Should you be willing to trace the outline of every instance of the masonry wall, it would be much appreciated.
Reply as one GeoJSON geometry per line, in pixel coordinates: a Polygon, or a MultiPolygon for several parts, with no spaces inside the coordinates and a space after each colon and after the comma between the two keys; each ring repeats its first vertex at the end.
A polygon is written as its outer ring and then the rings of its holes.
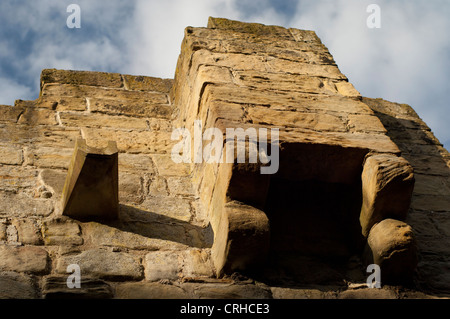
{"type": "Polygon", "coordinates": [[[339,71],[331,56],[313,32],[241,23],[225,20],[217,20],[206,28],[187,28],[175,80],[97,72],[42,70],[40,96],[34,101],[17,100],[14,106],[0,105],[0,298],[51,298],[58,297],[123,298],[404,298],[448,295],[450,290],[449,264],[449,154],[410,107],[381,100],[363,98],[339,71]],[[172,129],[183,126],[190,128],[197,115],[208,113],[211,119],[247,119],[249,123],[285,127],[305,133],[302,137],[325,141],[345,141],[350,146],[368,145],[404,156],[414,167],[417,179],[408,221],[416,232],[421,257],[414,289],[402,287],[385,287],[381,289],[364,289],[357,283],[342,286],[274,287],[250,278],[234,275],[217,278],[217,270],[210,257],[215,234],[210,212],[218,206],[208,207],[202,199],[213,198],[211,187],[216,181],[218,167],[195,166],[185,163],[175,164],[170,157],[170,151],[176,142],[171,140],[172,129]],[[90,146],[105,147],[108,140],[116,140],[119,151],[119,219],[111,222],[81,222],[61,215],[61,194],[76,138],[85,138],[90,146]],[[69,289],[66,284],[69,264],[78,264],[82,271],[81,289],[69,289]],[[303,117],[289,117],[294,114],[283,108],[290,105],[307,105],[311,112],[303,117]],[[209,108],[196,113],[189,108],[193,105],[204,106],[207,99],[209,108]],[[306,103],[305,94],[317,96],[306,103]],[[348,115],[355,107],[361,112],[348,115]],[[363,137],[375,136],[371,141],[363,137]]]}

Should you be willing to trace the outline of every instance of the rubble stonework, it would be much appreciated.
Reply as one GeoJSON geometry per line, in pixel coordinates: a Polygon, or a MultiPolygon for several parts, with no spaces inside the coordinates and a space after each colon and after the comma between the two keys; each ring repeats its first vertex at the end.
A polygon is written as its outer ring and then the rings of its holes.
{"type": "MultiPolygon", "coordinates": [[[[339,69],[331,55],[314,32],[211,18],[206,28],[186,28],[174,80],[112,73],[47,69],[42,71],[39,97],[32,101],[17,100],[14,106],[0,105],[0,298],[349,298],[418,298],[450,295],[450,216],[450,156],[410,106],[362,97],[339,69]],[[211,127],[224,132],[231,128],[277,129],[278,137],[269,134],[267,142],[279,153],[279,169],[271,174],[261,174],[262,162],[174,162],[170,152],[179,141],[171,139],[173,131],[179,127],[194,132],[199,122],[203,133],[211,127]],[[88,150],[103,150],[111,140],[117,144],[118,188],[112,187],[105,198],[118,198],[118,212],[108,219],[108,209],[77,218],[78,214],[64,214],[63,198],[66,178],[74,185],[80,176],[69,174],[77,140],[86,141],[88,150]],[[380,264],[382,289],[366,288],[366,266],[371,263],[380,264]],[[81,268],[80,289],[66,285],[72,263],[81,268]]],[[[240,140],[233,144],[233,150],[241,145],[249,151],[252,141],[240,140]]],[[[86,163],[84,179],[97,172],[86,163]]],[[[96,197],[94,193],[81,203],[88,206],[96,197]]],[[[223,135],[219,142],[225,148],[231,142],[223,135]]]]}

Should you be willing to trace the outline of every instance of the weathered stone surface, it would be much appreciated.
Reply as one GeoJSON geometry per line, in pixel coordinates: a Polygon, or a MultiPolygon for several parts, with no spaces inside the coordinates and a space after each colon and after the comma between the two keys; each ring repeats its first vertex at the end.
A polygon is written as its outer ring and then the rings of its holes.
{"type": "Polygon", "coordinates": [[[162,177],[158,175],[153,177],[149,178],[148,183],[149,184],[148,188],[148,192],[150,196],[167,196],[169,195],[169,191],[167,183],[167,180],[163,177],[162,177]]]}
{"type": "Polygon", "coordinates": [[[85,71],[71,71],[52,69],[44,69],[41,74],[41,87],[47,83],[58,83],[80,85],[78,84],[97,86],[112,87],[119,88],[123,86],[120,74],[114,73],[99,72],[85,71]]]}
{"type": "Polygon", "coordinates": [[[365,288],[361,289],[346,290],[338,294],[338,299],[398,299],[398,295],[393,290],[387,289],[381,288],[383,289],[371,288],[365,288]]]}
{"type": "Polygon", "coordinates": [[[83,242],[79,225],[71,220],[57,219],[45,221],[42,227],[42,232],[44,243],[47,245],[81,245],[83,242]]]}
{"type": "Polygon", "coordinates": [[[367,236],[372,226],[383,219],[390,217],[402,220],[405,219],[410,205],[411,197],[414,185],[414,178],[413,169],[409,163],[403,158],[391,155],[380,155],[370,156],[365,160],[362,176],[362,184],[363,200],[360,218],[363,236],[367,236]]]}
{"type": "Polygon", "coordinates": [[[45,169],[40,172],[39,176],[43,183],[46,187],[50,187],[53,192],[53,193],[57,199],[61,199],[60,198],[62,194],[66,177],[67,173],[65,171],[61,171],[53,169],[45,169]]]}
{"type": "Polygon", "coordinates": [[[154,165],[151,156],[146,154],[139,154],[119,153],[119,172],[123,171],[140,172],[140,173],[145,172],[148,174],[155,174],[154,165]]]}
{"type": "Polygon", "coordinates": [[[83,223],[82,226],[83,235],[87,242],[97,246],[113,247],[130,249],[155,251],[156,250],[175,250],[186,249],[187,247],[184,243],[189,242],[186,237],[184,228],[182,226],[158,224],[154,223],[133,222],[129,221],[128,228],[121,229],[101,224],[95,222],[83,223]]]}
{"type": "Polygon", "coordinates": [[[117,141],[117,146],[120,152],[137,153],[147,153],[170,154],[172,148],[174,143],[171,139],[171,133],[159,131],[121,131],[109,129],[82,128],[83,135],[89,145],[100,148],[106,146],[108,140],[117,141]]]}
{"type": "Polygon", "coordinates": [[[140,206],[146,210],[155,214],[164,216],[172,218],[178,220],[187,222],[191,219],[192,215],[190,203],[188,199],[180,198],[165,196],[148,197],[140,206]]]}
{"type": "Polygon", "coordinates": [[[31,273],[36,274],[40,274],[44,273],[48,271],[48,256],[47,251],[41,248],[36,247],[32,246],[14,246],[0,245],[0,271],[13,271],[31,273]]]}
{"type": "Polygon", "coordinates": [[[0,272],[0,299],[33,299],[38,297],[37,287],[33,278],[27,275],[21,274],[15,272],[9,271],[4,272],[0,272]]]}
{"type": "Polygon", "coordinates": [[[173,83],[173,79],[164,79],[152,77],[144,76],[122,75],[125,83],[125,87],[130,90],[147,91],[154,91],[158,92],[169,93],[173,83]]]}
{"type": "Polygon", "coordinates": [[[70,289],[67,284],[67,280],[70,273],[65,276],[56,276],[54,275],[45,277],[43,281],[43,290],[42,294],[45,299],[105,299],[113,297],[113,289],[109,284],[101,280],[86,277],[82,275],[80,279],[80,288],[75,287],[70,289]]]}
{"type": "Polygon", "coordinates": [[[113,115],[123,115],[143,117],[170,118],[173,108],[167,103],[167,97],[158,93],[147,102],[140,100],[124,100],[108,98],[93,98],[89,99],[89,107],[92,112],[98,112],[113,115]]]}
{"type": "Polygon", "coordinates": [[[37,216],[44,217],[48,216],[53,212],[54,208],[52,202],[48,200],[37,198],[32,198],[22,193],[16,194],[9,192],[4,192],[0,191],[0,202],[3,203],[0,207],[0,217],[26,217],[37,216]]]}
{"type": "Polygon", "coordinates": [[[69,148],[52,147],[42,146],[32,146],[25,148],[25,160],[27,165],[33,166],[41,168],[58,168],[67,169],[69,166],[71,157],[73,150],[69,148]]]}
{"type": "Polygon", "coordinates": [[[6,241],[7,239],[7,221],[6,219],[2,219],[4,220],[0,220],[0,241],[6,241]]]}
{"type": "Polygon", "coordinates": [[[244,270],[264,262],[267,257],[269,246],[270,235],[269,220],[264,212],[253,207],[237,202],[230,202],[225,205],[225,215],[222,219],[222,225],[216,230],[215,241],[212,250],[212,257],[217,274],[230,273],[237,270],[244,270]]]}
{"type": "Polygon", "coordinates": [[[147,121],[144,119],[132,118],[124,116],[112,116],[100,114],[91,114],[67,112],[60,112],[59,114],[60,120],[63,126],[74,127],[92,127],[97,128],[108,127],[112,127],[116,129],[133,130],[144,130],[148,129],[147,121]]]}
{"type": "Polygon", "coordinates": [[[37,186],[37,181],[38,171],[32,168],[19,167],[15,166],[5,165],[0,165],[0,190],[14,193],[18,193],[22,190],[28,190],[32,189],[37,186]]]}
{"type": "Polygon", "coordinates": [[[212,283],[185,283],[180,286],[195,298],[206,299],[269,299],[273,296],[268,288],[252,284],[212,283]]]}
{"type": "Polygon", "coordinates": [[[413,274],[418,261],[417,256],[417,249],[415,239],[412,228],[407,223],[392,219],[385,219],[374,225],[370,231],[367,242],[365,256],[367,264],[374,263],[380,266],[381,270],[381,282],[399,282],[411,280],[413,274]]]}
{"type": "Polygon", "coordinates": [[[38,221],[34,219],[13,219],[11,223],[16,227],[18,234],[18,241],[23,244],[28,245],[38,245],[42,243],[42,236],[40,226],[38,221]]]}
{"type": "Polygon", "coordinates": [[[26,108],[19,118],[17,123],[21,124],[32,125],[54,125],[58,124],[56,118],[56,113],[51,110],[43,108],[44,109],[36,108],[26,108]]]}
{"type": "Polygon", "coordinates": [[[138,258],[126,253],[118,252],[112,252],[101,249],[93,249],[84,251],[80,254],[63,256],[58,259],[56,265],[56,271],[61,274],[66,272],[67,266],[71,264],[78,264],[80,267],[81,273],[92,277],[115,281],[130,280],[138,280],[142,278],[143,272],[138,258]]]}
{"type": "Polygon", "coordinates": [[[168,177],[167,179],[167,183],[170,194],[175,195],[187,196],[191,196],[195,195],[195,193],[192,187],[192,181],[190,177],[168,177]]]}
{"type": "Polygon", "coordinates": [[[0,142],[3,144],[19,144],[36,148],[37,147],[50,147],[71,148],[74,146],[76,139],[81,137],[80,129],[69,128],[65,128],[58,126],[53,127],[43,126],[36,126],[20,125],[16,124],[12,125],[4,124],[0,124],[0,142]]]}
{"type": "Polygon", "coordinates": [[[159,175],[166,176],[187,176],[191,173],[192,169],[191,164],[187,163],[175,163],[169,155],[156,155],[155,153],[152,157],[159,175]]]}
{"type": "Polygon", "coordinates": [[[0,164],[20,165],[22,164],[24,159],[23,156],[23,152],[21,147],[10,145],[0,145],[0,164]]]}
{"type": "Polygon", "coordinates": [[[182,258],[181,263],[182,273],[183,277],[214,277],[214,272],[212,262],[210,258],[210,250],[191,249],[184,252],[181,257],[182,258]]]}
{"type": "Polygon", "coordinates": [[[116,293],[115,298],[122,299],[187,299],[191,297],[181,288],[173,285],[167,284],[163,284],[156,282],[140,282],[138,283],[129,283],[119,284],[116,288],[116,293]]]}
{"type": "Polygon", "coordinates": [[[23,111],[23,107],[18,106],[0,105],[0,121],[6,121],[16,123],[19,117],[22,113],[23,111]]]}
{"type": "Polygon", "coordinates": [[[298,289],[278,287],[271,287],[271,291],[273,299],[332,299],[336,298],[335,293],[333,292],[326,292],[316,289],[298,289]]]}
{"type": "Polygon", "coordinates": [[[180,271],[180,263],[179,265],[180,252],[176,251],[155,251],[153,252],[149,252],[145,257],[145,274],[146,280],[151,281],[157,281],[162,279],[175,280],[177,279],[180,271]]]}
{"type": "Polygon", "coordinates": [[[119,172],[119,202],[124,203],[131,203],[138,204],[142,202],[143,198],[143,177],[137,174],[133,174],[129,172],[119,172]]]}

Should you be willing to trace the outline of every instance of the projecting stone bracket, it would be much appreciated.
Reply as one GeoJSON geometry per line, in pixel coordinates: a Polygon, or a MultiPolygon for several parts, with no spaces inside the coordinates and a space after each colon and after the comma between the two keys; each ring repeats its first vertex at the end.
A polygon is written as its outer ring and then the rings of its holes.
{"type": "Polygon", "coordinates": [[[103,149],[89,147],[84,139],[78,139],[76,143],[66,179],[62,195],[62,215],[81,220],[104,220],[117,218],[119,209],[118,198],[118,151],[116,142],[109,141],[107,147],[103,149]]]}
{"type": "Polygon", "coordinates": [[[410,280],[417,264],[417,258],[416,245],[412,228],[404,222],[408,213],[415,180],[412,166],[404,158],[389,154],[368,155],[365,161],[362,174],[362,190],[363,200],[360,217],[363,236],[367,237],[367,244],[363,256],[367,264],[374,263],[380,266],[383,281],[390,282],[410,280]]]}
{"type": "Polygon", "coordinates": [[[218,276],[238,270],[244,270],[265,262],[270,246],[270,233],[269,220],[264,212],[251,206],[245,205],[237,201],[233,201],[225,204],[224,213],[221,219],[217,232],[214,244],[212,248],[212,256],[218,276]]]}

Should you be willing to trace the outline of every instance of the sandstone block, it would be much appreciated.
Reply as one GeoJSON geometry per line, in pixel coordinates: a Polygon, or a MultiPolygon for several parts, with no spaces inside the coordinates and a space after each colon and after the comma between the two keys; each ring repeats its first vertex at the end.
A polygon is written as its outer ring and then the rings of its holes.
{"type": "Polygon", "coordinates": [[[385,219],[372,227],[370,231],[364,256],[367,264],[374,263],[380,266],[381,270],[381,283],[389,283],[391,282],[398,283],[411,280],[413,274],[418,262],[415,238],[412,228],[407,223],[392,219],[385,219]]]}
{"type": "Polygon", "coordinates": [[[149,252],[145,257],[145,274],[146,280],[151,281],[157,281],[163,279],[174,280],[178,279],[178,276],[181,269],[179,264],[180,252],[176,251],[155,251],[153,252],[149,252]]]}
{"type": "Polygon", "coordinates": [[[40,172],[39,176],[45,186],[50,187],[54,194],[56,198],[60,199],[63,189],[65,181],[66,176],[66,172],[64,171],[57,170],[53,169],[45,169],[40,172]]]}
{"type": "Polygon", "coordinates": [[[133,174],[129,172],[119,172],[119,202],[124,203],[132,203],[139,204],[143,199],[143,178],[137,174],[133,174]]]}
{"type": "Polygon", "coordinates": [[[258,35],[268,35],[279,38],[287,38],[291,40],[292,36],[288,29],[278,26],[266,25],[258,23],[248,23],[232,20],[221,18],[209,17],[207,27],[214,29],[220,29],[231,30],[237,32],[246,33],[250,33],[258,35]]]}
{"type": "Polygon", "coordinates": [[[3,203],[0,207],[0,216],[9,217],[24,217],[37,216],[44,217],[49,216],[53,212],[54,208],[52,202],[48,200],[37,198],[32,198],[22,193],[16,194],[8,192],[0,192],[0,202],[3,203]]]}
{"type": "Polygon", "coordinates": [[[365,162],[362,174],[362,190],[363,200],[360,217],[360,221],[363,235],[367,236],[372,226],[378,222],[385,218],[405,219],[411,202],[411,196],[414,186],[414,178],[413,169],[409,163],[403,158],[387,154],[380,154],[367,157],[365,162]]]}
{"type": "Polygon", "coordinates": [[[195,193],[192,187],[192,182],[190,177],[184,177],[168,177],[167,179],[167,183],[170,194],[175,195],[187,196],[191,196],[195,195],[195,193]]]}
{"type": "Polygon", "coordinates": [[[175,163],[172,159],[170,155],[152,155],[153,160],[156,166],[159,175],[164,176],[187,176],[191,173],[192,169],[192,165],[187,163],[175,163]]]}
{"type": "Polygon", "coordinates": [[[154,165],[150,155],[145,154],[141,154],[119,153],[119,171],[129,171],[140,172],[140,173],[144,172],[148,174],[155,174],[154,165]]]}
{"type": "Polygon", "coordinates": [[[180,286],[182,288],[195,298],[204,299],[272,299],[271,291],[267,288],[252,284],[241,284],[219,283],[184,283],[180,286]]]}
{"type": "Polygon", "coordinates": [[[217,231],[212,249],[212,258],[218,275],[257,266],[264,262],[267,257],[269,249],[270,234],[269,221],[265,213],[253,207],[235,201],[225,204],[225,215],[221,221],[222,223],[217,231]]]}
{"type": "Polygon", "coordinates": [[[46,108],[58,111],[87,111],[86,97],[78,97],[59,95],[53,95],[49,94],[45,89],[45,87],[54,85],[52,84],[46,84],[42,92],[42,96],[36,100],[36,105],[43,108],[46,108]]]}
{"type": "Polygon", "coordinates": [[[36,285],[33,278],[27,275],[14,272],[6,271],[8,272],[0,272],[0,299],[32,299],[37,298],[38,294],[37,293],[36,285]]]}
{"type": "Polygon", "coordinates": [[[25,147],[25,159],[27,165],[35,166],[41,168],[58,168],[67,169],[70,163],[70,159],[72,154],[72,149],[67,148],[40,146],[25,147]]]}
{"type": "Polygon", "coordinates": [[[381,288],[383,289],[369,288],[364,288],[362,289],[346,290],[338,294],[338,299],[398,299],[397,294],[392,290],[381,288]]]}
{"type": "Polygon", "coordinates": [[[53,110],[50,110],[45,108],[39,109],[41,108],[26,108],[19,118],[17,123],[21,124],[32,125],[57,125],[56,114],[53,110]]]}
{"type": "Polygon", "coordinates": [[[23,244],[28,245],[26,244],[33,245],[38,245],[42,243],[42,235],[40,230],[40,226],[37,220],[31,219],[13,219],[11,224],[16,227],[18,234],[18,241],[23,244]]]}
{"type": "Polygon", "coordinates": [[[21,147],[10,145],[0,145],[0,164],[18,165],[22,164],[24,159],[23,156],[23,152],[21,147]]]}
{"type": "MultiPolygon", "coordinates": [[[[191,219],[192,216],[190,203],[188,199],[174,197],[164,196],[158,196],[154,197],[149,197],[139,206],[148,211],[162,216],[171,218],[177,220],[187,222],[191,219]]],[[[156,215],[156,219],[158,219],[156,215]]]]}
{"type": "Polygon", "coordinates": [[[271,291],[273,299],[331,299],[335,296],[331,293],[324,292],[318,289],[298,289],[279,287],[271,287],[271,291]]]}
{"type": "Polygon", "coordinates": [[[213,266],[210,257],[210,250],[191,249],[186,251],[182,255],[182,273],[183,277],[213,277],[214,273],[213,266]]]}
{"type": "Polygon", "coordinates": [[[66,70],[48,69],[44,69],[41,74],[41,87],[47,83],[57,83],[79,85],[79,84],[96,86],[109,87],[119,88],[123,86],[122,80],[120,74],[116,73],[97,72],[89,71],[78,71],[66,70]]]}
{"type": "Polygon", "coordinates": [[[169,194],[168,188],[167,181],[165,178],[158,175],[151,177],[148,181],[149,185],[148,190],[149,195],[154,196],[168,196],[169,194]]]}
{"type": "Polygon", "coordinates": [[[111,127],[116,129],[133,130],[146,130],[148,127],[147,123],[145,119],[127,117],[125,116],[114,116],[99,114],[90,114],[66,112],[60,112],[59,114],[61,121],[62,125],[72,127],[95,127],[93,128],[111,127]]]}
{"type": "Polygon", "coordinates": [[[40,274],[44,273],[48,271],[48,254],[46,250],[33,246],[12,246],[0,245],[0,271],[11,271],[31,273],[36,274],[40,274]]]}
{"type": "Polygon", "coordinates": [[[0,190],[14,193],[18,193],[22,190],[29,190],[35,188],[37,185],[37,181],[38,171],[35,169],[27,167],[4,165],[6,166],[0,166],[0,190]]]}
{"type": "Polygon", "coordinates": [[[80,283],[80,288],[68,288],[67,283],[67,279],[70,274],[68,272],[66,276],[53,275],[45,277],[43,281],[43,290],[42,294],[45,299],[64,299],[68,298],[73,299],[105,299],[113,297],[113,289],[109,284],[102,280],[86,277],[81,274],[80,283]]]}
{"type": "Polygon", "coordinates": [[[164,79],[146,76],[122,75],[123,79],[124,79],[125,87],[130,90],[147,91],[154,91],[158,92],[169,93],[173,83],[173,79],[164,79]]]}
{"type": "Polygon", "coordinates": [[[0,121],[6,121],[14,123],[16,123],[19,117],[22,113],[24,109],[23,108],[23,107],[18,106],[0,105],[0,121]]]}
{"type": "MultiPolygon", "coordinates": [[[[94,222],[84,223],[82,225],[83,235],[87,242],[97,246],[142,250],[177,250],[188,248],[183,242],[187,242],[184,228],[176,225],[168,225],[152,223],[135,222],[131,220],[127,222],[128,228],[123,230],[94,222]]],[[[130,219],[129,216],[124,218],[130,219]]]]}
{"type": "Polygon", "coordinates": [[[191,297],[181,288],[173,285],[167,284],[163,284],[156,282],[140,282],[138,283],[126,283],[120,284],[116,286],[116,298],[123,299],[187,299],[191,297]]]}
{"type": "Polygon", "coordinates": [[[94,249],[85,251],[80,254],[63,256],[58,259],[56,265],[56,271],[61,274],[66,272],[68,264],[78,264],[80,267],[81,273],[91,277],[115,281],[130,280],[138,280],[142,278],[142,267],[140,264],[139,259],[129,254],[120,252],[112,252],[101,249],[94,249]]]}
{"type": "Polygon", "coordinates": [[[169,118],[172,113],[172,106],[168,105],[167,98],[165,95],[158,94],[149,101],[141,100],[123,100],[108,98],[89,98],[89,107],[91,111],[113,115],[123,115],[141,117],[169,118]]]}
{"type": "Polygon", "coordinates": [[[73,221],[60,219],[54,219],[56,220],[45,221],[43,224],[42,231],[44,243],[47,245],[81,245],[83,242],[79,225],[73,221]]]}
{"type": "Polygon", "coordinates": [[[170,153],[174,143],[171,139],[171,132],[153,131],[121,131],[103,128],[102,129],[90,128],[81,128],[82,131],[86,139],[88,144],[99,148],[107,146],[107,141],[117,141],[117,146],[120,152],[137,153],[146,153],[169,154],[168,158],[170,159],[170,153]]]}

